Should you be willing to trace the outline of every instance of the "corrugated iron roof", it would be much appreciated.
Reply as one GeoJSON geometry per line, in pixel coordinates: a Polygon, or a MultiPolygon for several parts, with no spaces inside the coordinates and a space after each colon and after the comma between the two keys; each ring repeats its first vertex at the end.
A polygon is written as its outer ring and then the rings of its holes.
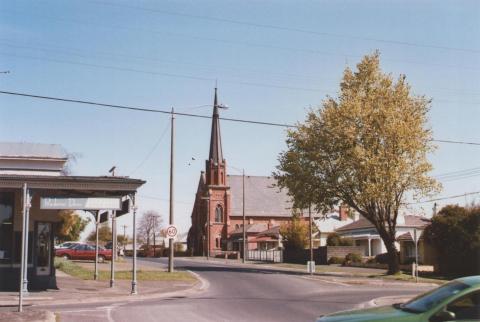
{"type": "Polygon", "coordinates": [[[55,144],[29,143],[25,142],[15,143],[17,142],[0,142],[0,157],[15,158],[36,158],[59,159],[67,159],[67,154],[61,145],[55,144]]]}

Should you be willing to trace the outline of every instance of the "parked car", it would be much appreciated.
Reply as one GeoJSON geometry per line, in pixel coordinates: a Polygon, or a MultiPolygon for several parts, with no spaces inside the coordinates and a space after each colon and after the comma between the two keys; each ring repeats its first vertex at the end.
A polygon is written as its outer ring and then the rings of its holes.
{"type": "Polygon", "coordinates": [[[80,244],[80,242],[74,242],[68,241],[70,242],[64,242],[60,244],[55,246],[55,249],[62,249],[69,248],[78,244],[80,244]]]}
{"type": "Polygon", "coordinates": [[[319,318],[316,322],[357,321],[355,322],[370,321],[391,321],[420,322],[427,321],[431,322],[452,321],[460,321],[467,322],[480,321],[480,275],[456,279],[428,292],[416,297],[405,303],[368,309],[345,311],[327,315],[319,318]]]}
{"type": "MultiPolygon", "coordinates": [[[[62,249],[58,249],[55,251],[55,255],[62,258],[66,259],[89,260],[95,260],[95,247],[87,244],[77,244],[70,248],[62,249]]],[[[112,256],[112,251],[99,247],[98,256],[98,262],[103,262],[106,260],[111,260],[112,256]]]]}

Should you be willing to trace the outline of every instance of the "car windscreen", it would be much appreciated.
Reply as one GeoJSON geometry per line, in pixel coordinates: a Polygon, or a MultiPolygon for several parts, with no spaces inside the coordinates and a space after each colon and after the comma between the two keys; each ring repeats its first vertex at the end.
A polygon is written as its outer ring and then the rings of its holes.
{"type": "Polygon", "coordinates": [[[413,312],[421,313],[426,312],[446,299],[471,286],[464,283],[457,281],[452,281],[442,286],[421,295],[401,305],[400,308],[406,310],[413,312]]]}

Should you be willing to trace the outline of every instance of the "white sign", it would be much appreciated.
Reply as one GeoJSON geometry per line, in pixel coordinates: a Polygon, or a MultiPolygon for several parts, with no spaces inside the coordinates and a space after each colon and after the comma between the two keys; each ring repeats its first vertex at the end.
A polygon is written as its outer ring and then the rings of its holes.
{"type": "Polygon", "coordinates": [[[76,210],[121,210],[121,197],[94,197],[80,198],[58,197],[42,197],[40,201],[40,209],[56,209],[63,210],[67,209],[76,210]]]}
{"type": "Polygon", "coordinates": [[[420,237],[421,233],[422,235],[422,230],[418,229],[417,229],[413,228],[415,229],[410,229],[409,232],[413,241],[415,242],[413,243],[418,243],[418,241],[420,237]]]}
{"type": "Polygon", "coordinates": [[[167,227],[166,232],[166,238],[169,239],[175,239],[178,233],[177,227],[173,225],[171,225],[167,227]]]}

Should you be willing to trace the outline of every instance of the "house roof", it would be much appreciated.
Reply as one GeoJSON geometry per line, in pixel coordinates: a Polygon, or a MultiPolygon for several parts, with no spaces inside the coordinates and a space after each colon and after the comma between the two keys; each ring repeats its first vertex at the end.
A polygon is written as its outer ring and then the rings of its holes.
{"type": "Polygon", "coordinates": [[[67,154],[61,145],[55,144],[28,143],[26,142],[16,143],[14,142],[0,142],[0,158],[26,158],[49,159],[56,159],[67,160],[67,154]]]}
{"type": "MultiPolygon", "coordinates": [[[[412,215],[404,215],[405,223],[397,223],[397,227],[424,227],[430,223],[430,219],[424,217],[412,215]]],[[[361,229],[370,228],[374,228],[373,224],[366,219],[362,218],[356,221],[355,221],[350,224],[343,226],[337,229],[337,231],[347,231],[361,229]]]]}
{"type": "MultiPolygon", "coordinates": [[[[292,216],[292,203],[285,189],[280,190],[275,186],[276,182],[275,178],[263,176],[245,176],[245,213],[247,217],[257,216],[280,217],[288,217],[292,216]]],[[[242,216],[243,201],[242,199],[243,195],[242,186],[242,175],[228,175],[228,185],[230,186],[232,207],[231,216],[242,216]]]]}
{"type": "Polygon", "coordinates": [[[326,214],[326,215],[314,220],[314,224],[316,225],[320,232],[324,233],[333,232],[343,226],[353,223],[353,221],[350,217],[345,220],[340,220],[340,216],[338,212],[333,212],[326,214]]]}
{"type": "MultiPolygon", "coordinates": [[[[244,227],[246,227],[246,233],[259,233],[264,231],[268,228],[266,224],[258,223],[255,224],[248,224],[244,227]]],[[[239,235],[243,234],[243,226],[241,226],[230,233],[232,234],[230,235],[239,235]]]]}
{"type": "Polygon", "coordinates": [[[274,237],[278,239],[280,235],[280,226],[276,226],[261,232],[257,235],[257,238],[264,237],[274,237]]]}
{"type": "MultiPolygon", "coordinates": [[[[397,237],[397,241],[412,241],[413,243],[413,239],[412,236],[410,232],[407,232],[397,237]]],[[[422,231],[420,236],[419,239],[420,240],[424,239],[423,238],[423,231],[422,231]]]]}

